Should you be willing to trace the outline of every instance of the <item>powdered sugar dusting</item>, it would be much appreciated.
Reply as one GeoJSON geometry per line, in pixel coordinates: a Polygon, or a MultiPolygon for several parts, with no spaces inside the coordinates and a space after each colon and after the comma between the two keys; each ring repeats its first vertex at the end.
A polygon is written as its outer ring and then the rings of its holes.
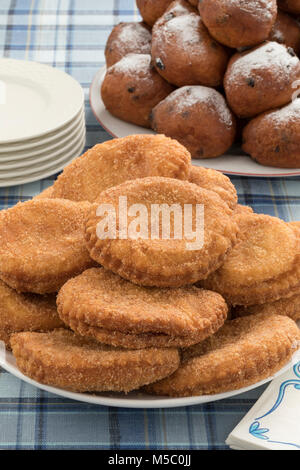
{"type": "Polygon", "coordinates": [[[200,18],[197,14],[191,13],[172,18],[174,19],[169,20],[163,27],[163,31],[162,32],[166,40],[174,42],[176,36],[176,41],[183,47],[187,47],[193,44],[199,44],[200,46],[199,29],[200,18]]]}
{"type": "Polygon", "coordinates": [[[176,112],[179,113],[186,111],[195,105],[203,103],[213,112],[217,113],[219,115],[220,121],[228,127],[231,127],[233,123],[232,119],[232,115],[223,96],[215,90],[211,88],[203,86],[184,86],[171,93],[165,100],[166,103],[169,102],[173,104],[176,102],[176,112]]]}
{"type": "Polygon", "coordinates": [[[117,44],[121,54],[123,50],[135,52],[138,49],[142,53],[150,53],[151,34],[145,26],[140,23],[124,23],[118,35],[117,44]]]}
{"type": "Polygon", "coordinates": [[[124,73],[129,75],[131,74],[135,75],[139,72],[144,71],[142,72],[147,72],[150,68],[151,60],[151,56],[148,54],[128,54],[115,64],[107,70],[109,71],[113,69],[113,70],[119,73],[124,73]]]}
{"type": "Polygon", "coordinates": [[[289,104],[285,106],[280,109],[273,111],[269,113],[265,116],[267,120],[271,120],[274,126],[279,125],[279,126],[283,123],[287,125],[287,123],[297,122],[300,123],[300,98],[297,98],[289,104]]]}
{"type": "Polygon", "coordinates": [[[281,80],[288,80],[292,73],[294,73],[295,67],[300,60],[294,55],[290,55],[286,47],[276,42],[267,42],[261,46],[243,55],[234,62],[231,66],[228,78],[229,80],[240,81],[250,76],[252,72],[262,70],[271,69],[274,76],[281,80]]]}
{"type": "Polygon", "coordinates": [[[243,11],[247,14],[255,17],[258,22],[267,22],[271,20],[274,14],[274,0],[231,0],[231,4],[237,8],[243,11]]]}
{"type": "Polygon", "coordinates": [[[193,11],[191,7],[185,2],[178,0],[180,1],[174,2],[170,5],[172,6],[168,8],[166,13],[164,16],[169,14],[170,13],[175,15],[176,16],[187,14],[191,13],[193,11]]]}

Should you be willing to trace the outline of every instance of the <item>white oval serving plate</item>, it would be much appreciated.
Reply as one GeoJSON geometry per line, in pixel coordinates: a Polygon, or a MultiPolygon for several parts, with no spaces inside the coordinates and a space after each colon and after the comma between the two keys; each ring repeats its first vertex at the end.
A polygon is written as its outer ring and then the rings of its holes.
{"type": "Polygon", "coordinates": [[[269,382],[274,378],[279,376],[287,371],[295,363],[299,360],[299,350],[295,353],[291,361],[273,376],[247,387],[229,392],[212,395],[207,395],[178,398],[172,398],[146,395],[140,392],[132,392],[128,394],[112,393],[95,394],[87,393],[77,393],[39,383],[22,374],[16,365],[15,359],[11,352],[5,350],[4,342],[0,342],[0,366],[18,378],[38,388],[65,398],[71,399],[96,405],[100,405],[127,408],[171,408],[184,406],[188,406],[207,403],[230,398],[236,395],[249,391],[269,382]]]}

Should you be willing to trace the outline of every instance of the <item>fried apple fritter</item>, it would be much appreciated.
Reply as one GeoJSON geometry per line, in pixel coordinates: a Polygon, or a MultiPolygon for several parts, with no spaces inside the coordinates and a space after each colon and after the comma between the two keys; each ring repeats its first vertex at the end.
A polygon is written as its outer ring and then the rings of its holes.
{"type": "Polygon", "coordinates": [[[237,243],[226,259],[220,269],[201,282],[201,286],[218,292],[232,305],[248,305],[261,304],[275,301],[283,297],[289,297],[300,291],[300,234],[299,229],[293,227],[278,218],[265,215],[246,213],[236,214],[236,219],[240,230],[237,243]]]}
{"type": "Polygon", "coordinates": [[[275,314],[287,316],[296,321],[300,320],[300,292],[288,298],[283,298],[278,300],[274,302],[258,305],[254,305],[246,307],[242,306],[237,306],[231,309],[231,313],[233,317],[238,317],[250,315],[258,313],[262,313],[275,314]]]}
{"type": "Polygon", "coordinates": [[[185,180],[188,178],[191,156],[185,148],[175,140],[166,137],[162,135],[133,135],[122,138],[110,140],[92,147],[86,153],[69,164],[54,183],[52,197],[57,198],[63,198],[78,201],[86,200],[92,202],[99,196],[102,191],[125,181],[148,176],[161,176],[185,180]]]}
{"type": "Polygon", "coordinates": [[[84,239],[84,229],[86,218],[92,206],[87,202],[75,202],[59,199],[51,199],[43,198],[20,203],[5,211],[0,218],[0,277],[6,284],[20,292],[29,292],[41,294],[57,292],[62,285],[71,277],[96,264],[91,259],[87,250],[84,239]]]}
{"type": "MultiPolygon", "coordinates": [[[[194,283],[198,280],[205,278],[222,264],[225,257],[236,241],[237,226],[228,205],[215,193],[188,182],[169,178],[149,177],[126,182],[103,192],[97,201],[98,207],[103,207],[107,204],[115,210],[116,220],[120,220],[120,214],[119,197],[126,197],[127,207],[136,207],[142,205],[144,212],[140,213],[140,224],[146,225],[145,232],[140,238],[139,232],[131,234],[128,229],[124,235],[120,236],[121,228],[120,223],[116,223],[116,237],[107,238],[98,236],[98,228],[103,220],[93,207],[86,228],[86,234],[87,246],[92,258],[100,264],[126,279],[143,286],[169,287],[178,287],[194,283]],[[187,218],[194,231],[192,235],[186,228],[183,221],[185,217],[186,205],[190,206],[191,210],[187,218]],[[181,232],[179,237],[175,235],[175,213],[180,223],[181,232]],[[196,206],[203,209],[203,217],[204,227],[196,212],[196,206]],[[161,213],[154,222],[153,212],[154,208],[160,209],[161,213]],[[170,222],[170,234],[164,234],[167,218],[170,222]],[[174,213],[163,212],[165,207],[168,211],[175,206],[174,213]],[[187,244],[194,242],[193,247],[187,244]]],[[[128,227],[136,223],[136,218],[128,215],[128,227]]]]}
{"type": "Polygon", "coordinates": [[[228,177],[222,173],[218,171],[211,169],[193,165],[191,167],[189,179],[190,182],[196,184],[201,187],[215,192],[226,202],[231,209],[235,209],[237,205],[237,193],[235,188],[228,177]]]}
{"type": "Polygon", "coordinates": [[[128,392],[169,375],[177,369],[180,363],[178,349],[163,349],[153,348],[138,350],[126,350],[103,345],[87,339],[77,336],[69,330],[56,330],[49,333],[35,333],[29,332],[13,334],[11,340],[11,346],[18,366],[22,373],[41,383],[79,392],[121,391],[128,392]]]}
{"type": "Polygon", "coordinates": [[[262,313],[228,321],[217,333],[204,341],[183,351],[182,363],[178,370],[169,377],[146,387],[147,392],[159,395],[178,396],[185,396],[213,394],[239,389],[250,385],[272,376],[289,361],[294,352],[300,347],[300,332],[295,322],[288,317],[272,314],[262,313]]]}
{"type": "Polygon", "coordinates": [[[56,307],[56,295],[41,296],[34,294],[20,294],[0,280],[0,340],[4,341],[7,347],[9,347],[10,336],[14,333],[25,331],[39,331],[44,332],[63,327],[64,323],[59,318],[56,307]]]}
{"type": "Polygon", "coordinates": [[[219,294],[192,286],[174,289],[164,289],[140,287],[125,280],[103,268],[93,268],[70,280],[63,286],[58,295],[57,301],[58,311],[62,320],[77,333],[94,338],[103,343],[134,349],[149,347],[182,347],[197,343],[218,330],[223,324],[227,315],[227,305],[219,294]]]}

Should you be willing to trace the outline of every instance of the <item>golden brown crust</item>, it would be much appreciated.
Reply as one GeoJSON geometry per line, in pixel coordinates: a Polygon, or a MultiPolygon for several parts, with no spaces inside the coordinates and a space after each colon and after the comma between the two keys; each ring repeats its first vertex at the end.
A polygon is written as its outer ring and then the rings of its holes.
{"type": "Polygon", "coordinates": [[[203,188],[216,192],[227,204],[231,209],[235,209],[237,205],[237,193],[235,188],[228,177],[219,171],[211,169],[198,166],[192,165],[190,170],[189,181],[203,188]]]}
{"type": "Polygon", "coordinates": [[[284,168],[300,168],[300,100],[296,99],[291,103],[279,109],[268,111],[251,120],[243,131],[243,150],[251,156],[255,160],[263,165],[284,168]]]}
{"type": "Polygon", "coordinates": [[[288,298],[283,298],[273,302],[260,305],[254,305],[246,307],[242,306],[237,306],[231,309],[231,313],[233,317],[238,317],[250,315],[258,313],[266,313],[270,315],[276,313],[274,314],[282,315],[286,316],[296,321],[300,320],[300,292],[288,298]]]}
{"type": "Polygon", "coordinates": [[[221,84],[224,76],[229,56],[227,49],[213,39],[206,28],[197,11],[193,7],[183,0],[178,0],[173,2],[155,24],[152,30],[152,51],[151,51],[153,62],[158,72],[169,82],[179,87],[187,85],[202,85],[214,87],[221,84]]]}
{"type": "Polygon", "coordinates": [[[234,2],[230,0],[201,0],[198,4],[199,11],[202,18],[211,35],[219,42],[229,47],[237,49],[243,47],[253,46],[262,42],[267,39],[276,18],[277,10],[276,0],[261,0],[245,2],[244,0],[235,0],[234,2]]]}
{"type": "Polygon", "coordinates": [[[19,294],[0,280],[0,340],[4,341],[9,348],[9,339],[12,334],[23,331],[50,331],[64,326],[57,313],[56,304],[56,295],[40,296],[33,294],[19,294]]]}
{"type": "Polygon", "coordinates": [[[77,201],[82,200],[95,201],[102,191],[125,181],[148,176],[161,176],[180,179],[184,180],[188,178],[191,157],[188,151],[176,141],[161,135],[133,135],[124,138],[116,139],[99,144],[93,147],[66,167],[53,186],[53,197],[65,198],[77,201]]]}
{"type": "Polygon", "coordinates": [[[220,269],[212,274],[209,278],[201,282],[202,287],[220,292],[230,305],[246,305],[261,304],[277,300],[282,297],[289,297],[298,292],[300,287],[300,240],[298,231],[279,219],[265,215],[245,213],[236,215],[240,231],[238,241],[220,269]]]}
{"type": "Polygon", "coordinates": [[[150,118],[151,111],[157,104],[168,96],[175,88],[158,74],[153,65],[150,54],[128,54],[115,64],[108,68],[101,87],[101,95],[104,103],[109,112],[118,118],[142,127],[151,128],[150,118]]]}
{"type": "Polygon", "coordinates": [[[76,332],[84,336],[91,336],[101,342],[128,348],[161,347],[182,347],[197,343],[218,330],[223,324],[227,315],[227,307],[225,302],[219,294],[199,289],[194,286],[175,289],[146,288],[137,286],[102,268],[95,268],[86,271],[79,276],[70,280],[63,286],[58,295],[57,302],[59,314],[62,320],[76,332]]]}
{"type": "Polygon", "coordinates": [[[142,22],[122,22],[114,26],[107,40],[105,50],[106,65],[109,67],[113,65],[126,55],[130,53],[149,54],[151,53],[151,30],[148,25],[142,22]]]}
{"type": "Polygon", "coordinates": [[[297,325],[289,318],[278,315],[271,315],[262,313],[232,320],[228,322],[214,335],[202,342],[183,351],[183,362],[177,371],[169,377],[161,381],[146,387],[146,391],[158,395],[185,396],[222,393],[231,390],[236,390],[260,381],[271,376],[287,363],[293,354],[300,346],[300,334],[297,325]]]}
{"type": "Polygon", "coordinates": [[[292,49],[287,49],[285,45],[273,41],[266,42],[252,49],[237,53],[230,59],[224,79],[224,86],[228,103],[233,112],[239,117],[244,118],[253,117],[268,110],[282,106],[290,102],[295,91],[294,84],[300,77],[300,61],[292,49]]]}
{"type": "Polygon", "coordinates": [[[175,371],[179,365],[179,355],[177,349],[161,349],[153,348],[129,351],[110,347],[82,338],[67,330],[56,330],[50,333],[22,333],[14,334],[11,339],[11,346],[19,368],[21,372],[40,383],[80,392],[113,391],[128,392],[166,376],[175,371]]]}
{"type": "MultiPolygon", "coordinates": [[[[178,287],[193,283],[206,277],[220,265],[236,240],[237,227],[234,220],[231,216],[232,212],[217,194],[188,182],[168,178],[150,177],[127,182],[103,192],[97,201],[98,204],[112,204],[118,217],[119,196],[126,196],[128,207],[137,203],[142,203],[147,209],[149,218],[151,213],[153,204],[180,204],[183,213],[184,204],[192,204],[194,209],[196,204],[204,206],[204,239],[203,248],[187,249],[188,238],[176,239],[169,237],[165,239],[151,239],[151,234],[148,230],[148,239],[120,239],[117,232],[117,239],[99,239],[97,235],[97,227],[101,217],[97,216],[95,210],[91,210],[91,215],[86,226],[86,236],[87,246],[93,259],[103,266],[124,278],[140,285],[163,287],[178,287]]],[[[195,209],[193,211],[193,220],[195,223],[195,209]]],[[[128,227],[132,221],[128,216],[128,227]]],[[[161,238],[161,217],[159,235],[161,238]]]]}
{"type": "Polygon", "coordinates": [[[71,277],[96,264],[91,260],[84,241],[84,227],[87,216],[92,206],[87,202],[76,203],[71,201],[45,198],[33,200],[18,204],[12,208],[5,211],[0,219],[0,278],[11,287],[21,292],[32,292],[41,294],[56,292],[71,277]]]}

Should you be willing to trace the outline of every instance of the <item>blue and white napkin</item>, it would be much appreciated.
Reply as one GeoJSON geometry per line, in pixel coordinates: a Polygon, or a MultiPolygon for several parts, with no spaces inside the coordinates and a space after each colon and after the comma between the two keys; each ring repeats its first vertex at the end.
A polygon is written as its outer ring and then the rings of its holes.
{"type": "Polygon", "coordinates": [[[300,450],[300,355],[298,351],[293,358],[293,366],[285,373],[274,379],[253,407],[230,434],[225,442],[233,449],[246,450],[300,450]]]}

